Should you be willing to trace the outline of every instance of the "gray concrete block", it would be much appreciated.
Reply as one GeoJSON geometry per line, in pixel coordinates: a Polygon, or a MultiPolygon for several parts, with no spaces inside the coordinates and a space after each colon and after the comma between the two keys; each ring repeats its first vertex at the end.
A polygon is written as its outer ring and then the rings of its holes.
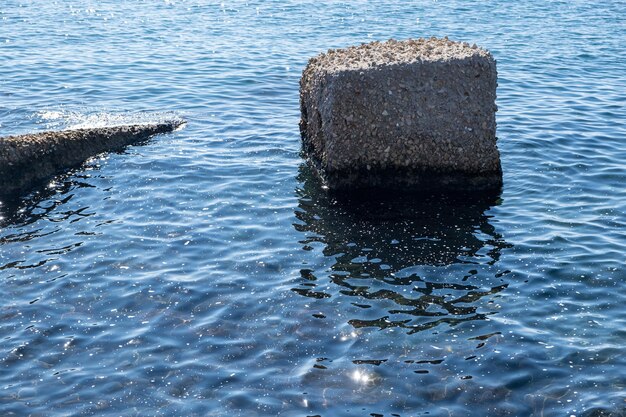
{"type": "Polygon", "coordinates": [[[500,158],[496,143],[496,91],[497,81],[496,62],[489,52],[478,47],[445,39],[432,38],[400,41],[375,42],[345,49],[331,50],[310,60],[302,75],[300,86],[301,120],[300,125],[303,149],[328,187],[335,190],[380,187],[402,189],[490,189],[502,187],[502,176],[500,158]]]}
{"type": "Polygon", "coordinates": [[[125,146],[145,140],[153,135],[172,131],[181,125],[183,121],[174,121],[161,123],[71,130],[12,136],[0,138],[0,194],[9,194],[23,191],[65,170],[79,165],[89,158],[103,152],[120,149],[125,146]]]}

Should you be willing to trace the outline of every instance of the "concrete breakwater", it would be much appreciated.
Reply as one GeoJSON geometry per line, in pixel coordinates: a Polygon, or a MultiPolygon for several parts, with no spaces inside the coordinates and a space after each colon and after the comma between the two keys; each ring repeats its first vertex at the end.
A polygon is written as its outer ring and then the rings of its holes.
{"type": "Polygon", "coordinates": [[[170,132],[185,123],[181,121],[171,121],[161,123],[119,126],[113,127],[91,128],[11,136],[0,138],[0,194],[9,194],[25,190],[69,168],[77,166],[89,158],[103,152],[120,149],[125,146],[145,140],[156,134],[170,132]]]}
{"type": "Polygon", "coordinates": [[[345,49],[331,50],[311,59],[303,72],[300,85],[301,120],[300,125],[303,148],[320,176],[331,190],[344,190],[375,187],[383,188],[431,190],[436,189],[492,189],[501,187],[502,175],[499,153],[496,144],[496,91],[497,79],[496,62],[489,52],[476,46],[444,39],[432,38],[402,41],[375,42],[345,49]]]}

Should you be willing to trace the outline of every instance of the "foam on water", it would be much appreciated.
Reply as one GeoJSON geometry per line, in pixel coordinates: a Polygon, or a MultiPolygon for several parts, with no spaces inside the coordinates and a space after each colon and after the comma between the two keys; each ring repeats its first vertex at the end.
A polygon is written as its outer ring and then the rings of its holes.
{"type": "Polygon", "coordinates": [[[56,109],[42,110],[35,113],[30,117],[44,130],[53,130],[74,129],[129,125],[152,124],[173,121],[180,121],[185,120],[180,115],[172,111],[168,112],[120,112],[100,111],[88,109],[71,110],[64,108],[54,108],[56,109]]]}

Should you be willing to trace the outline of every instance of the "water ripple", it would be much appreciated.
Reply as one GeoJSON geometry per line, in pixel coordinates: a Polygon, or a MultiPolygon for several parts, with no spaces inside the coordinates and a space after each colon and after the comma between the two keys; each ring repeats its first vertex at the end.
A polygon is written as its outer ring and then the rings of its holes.
{"type": "Polygon", "coordinates": [[[625,31],[622,1],[486,2],[285,2],[180,0],[129,2],[71,2],[49,6],[6,0],[0,12],[0,135],[179,118],[189,121],[185,129],[91,160],[27,195],[4,199],[0,205],[0,272],[5,300],[0,307],[0,409],[3,415],[305,415],[334,416],[379,415],[465,415],[592,416],[625,414],[626,380],[623,252],[626,245],[626,156],[625,31]],[[488,47],[498,60],[498,134],[504,172],[504,189],[496,196],[449,199],[431,196],[345,201],[326,195],[300,157],[298,86],[300,72],[310,57],[326,49],[384,39],[444,35],[488,47]]]}

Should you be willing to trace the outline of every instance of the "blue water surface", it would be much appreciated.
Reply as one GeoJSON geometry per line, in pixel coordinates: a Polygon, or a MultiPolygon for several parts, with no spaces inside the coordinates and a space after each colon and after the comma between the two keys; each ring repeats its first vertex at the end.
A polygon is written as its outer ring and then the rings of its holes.
{"type": "Polygon", "coordinates": [[[626,410],[626,4],[623,0],[426,1],[346,1],[72,0],[3,0],[0,5],[0,136],[66,128],[186,118],[186,128],[119,152],[99,156],[28,194],[2,199],[0,214],[0,416],[625,416],[626,410]],[[400,197],[390,202],[375,196],[346,204],[326,194],[300,156],[298,81],[307,59],[325,50],[377,40],[445,36],[487,47],[498,61],[498,133],[505,183],[501,195],[464,199],[400,197]]]}

